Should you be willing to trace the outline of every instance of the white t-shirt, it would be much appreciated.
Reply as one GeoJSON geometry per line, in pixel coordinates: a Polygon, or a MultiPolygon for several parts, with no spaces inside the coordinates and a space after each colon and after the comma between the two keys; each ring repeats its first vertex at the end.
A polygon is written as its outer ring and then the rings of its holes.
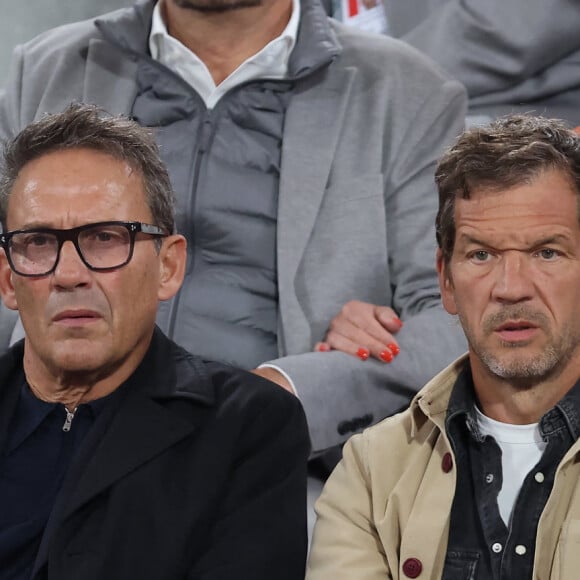
{"type": "Polygon", "coordinates": [[[492,436],[498,444],[502,452],[502,487],[498,495],[498,505],[501,517],[508,527],[512,512],[524,479],[539,461],[547,444],[542,439],[538,423],[526,425],[514,425],[500,422],[487,417],[476,406],[476,411],[480,433],[492,436]]]}

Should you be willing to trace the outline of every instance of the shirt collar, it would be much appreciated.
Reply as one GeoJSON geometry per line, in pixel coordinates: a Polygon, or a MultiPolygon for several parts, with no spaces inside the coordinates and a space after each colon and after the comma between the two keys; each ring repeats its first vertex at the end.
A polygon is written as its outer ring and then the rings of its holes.
{"type": "MultiPolygon", "coordinates": [[[[20,396],[11,425],[14,427],[14,431],[10,433],[7,451],[12,452],[22,444],[43,423],[47,416],[53,412],[58,412],[62,414],[62,421],[64,425],[65,416],[62,403],[48,402],[37,398],[32,392],[26,381],[23,381],[20,391],[20,396]]],[[[93,419],[99,414],[114,393],[112,393],[107,396],[96,400],[84,403],[78,407],[89,413],[93,419]]]]}
{"type": "MultiPolygon", "coordinates": [[[[539,422],[540,433],[545,440],[565,430],[571,436],[573,441],[577,440],[580,435],[580,381],[577,381],[564,397],[551,409],[544,414],[539,422]]],[[[449,402],[446,420],[446,427],[448,434],[450,425],[455,421],[464,420],[472,436],[479,441],[483,440],[483,436],[479,430],[475,407],[477,403],[473,382],[470,365],[466,364],[457,379],[453,388],[449,402]]]]}
{"type": "MultiPolygon", "coordinates": [[[[283,43],[284,59],[276,58],[276,76],[281,76],[277,73],[280,69],[279,63],[283,63],[282,79],[286,75],[288,68],[288,61],[291,53],[296,43],[300,20],[300,0],[293,0],[291,18],[281,35],[274,39],[256,54],[244,62],[252,62],[262,69],[260,77],[269,76],[271,59],[268,58],[274,50],[278,51],[278,45],[283,43]]],[[[155,60],[163,62],[166,43],[179,43],[184,50],[189,52],[192,58],[199,61],[197,56],[169,34],[161,12],[161,2],[157,1],[153,10],[151,31],[149,37],[149,46],[151,57],[155,60]]]]}

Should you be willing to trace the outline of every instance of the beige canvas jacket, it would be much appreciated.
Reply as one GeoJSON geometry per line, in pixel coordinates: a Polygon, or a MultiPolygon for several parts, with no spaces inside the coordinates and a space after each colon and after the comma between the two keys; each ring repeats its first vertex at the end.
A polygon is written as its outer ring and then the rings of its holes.
{"type": "MultiPolygon", "coordinates": [[[[345,447],[343,459],[330,477],[315,507],[318,515],[306,580],[375,580],[416,578],[420,580],[441,579],[446,553],[450,512],[456,484],[456,472],[452,450],[444,430],[445,415],[452,388],[467,357],[462,357],[429,382],[416,396],[407,411],[387,419],[350,440],[345,447]]],[[[578,440],[564,457],[557,470],[554,487],[539,522],[534,567],[534,580],[572,580],[580,577],[580,447],[578,440]]]]}

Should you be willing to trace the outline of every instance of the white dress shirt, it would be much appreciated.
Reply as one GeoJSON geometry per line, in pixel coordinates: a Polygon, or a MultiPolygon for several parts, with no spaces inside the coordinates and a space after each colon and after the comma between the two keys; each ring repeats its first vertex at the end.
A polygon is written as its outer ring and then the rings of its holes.
{"type": "Polygon", "coordinates": [[[178,74],[197,91],[209,109],[213,108],[223,95],[233,88],[253,79],[284,79],[287,75],[289,58],[295,44],[300,20],[300,0],[293,0],[291,18],[281,35],[271,41],[257,53],[246,60],[220,84],[216,85],[205,63],[200,60],[198,56],[176,39],[169,35],[163,19],[159,0],[155,5],[152,20],[152,26],[149,39],[149,47],[152,58],[160,62],[178,74]]]}

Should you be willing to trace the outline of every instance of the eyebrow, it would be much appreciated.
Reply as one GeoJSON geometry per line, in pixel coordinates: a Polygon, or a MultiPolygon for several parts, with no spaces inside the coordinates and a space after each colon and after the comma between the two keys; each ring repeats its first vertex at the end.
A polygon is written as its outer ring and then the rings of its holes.
{"type": "MultiPolygon", "coordinates": [[[[33,223],[28,223],[24,225],[17,228],[13,228],[9,231],[20,230],[24,230],[49,229],[55,229],[53,226],[49,225],[45,222],[31,222],[33,223]]],[[[9,232],[4,232],[7,233],[9,232]]]]}
{"type": "MultiPolygon", "coordinates": [[[[529,247],[537,247],[556,243],[562,243],[569,241],[569,237],[562,234],[556,234],[540,239],[532,243],[529,247]]],[[[457,241],[469,245],[469,244],[478,245],[489,247],[494,247],[493,244],[484,241],[472,236],[464,234],[462,234],[458,237],[457,241]]]]}

